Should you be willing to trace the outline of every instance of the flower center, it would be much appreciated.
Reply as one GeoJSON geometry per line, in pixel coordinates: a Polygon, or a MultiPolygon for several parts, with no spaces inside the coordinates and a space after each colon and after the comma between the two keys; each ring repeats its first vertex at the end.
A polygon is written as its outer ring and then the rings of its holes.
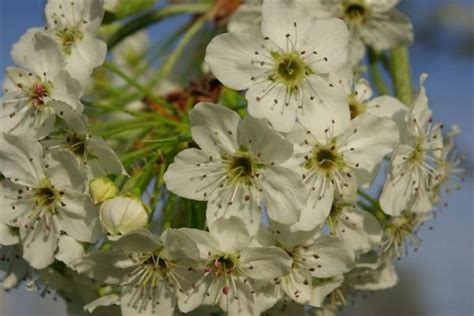
{"type": "Polygon", "coordinates": [[[237,257],[229,254],[225,254],[223,255],[219,255],[215,256],[211,262],[206,265],[205,270],[207,272],[212,272],[215,277],[225,276],[233,273],[237,268],[239,262],[237,257]]]}
{"type": "Polygon", "coordinates": [[[368,10],[366,6],[364,4],[362,0],[355,0],[357,1],[352,1],[345,4],[343,10],[342,18],[347,22],[358,23],[362,23],[366,18],[368,14],[368,10]]]}
{"type": "Polygon", "coordinates": [[[38,208],[40,208],[51,211],[53,213],[55,213],[55,205],[60,201],[61,197],[61,193],[54,188],[49,179],[44,179],[34,188],[32,190],[34,198],[35,204],[38,208]]]}
{"type": "Polygon", "coordinates": [[[269,79],[273,81],[278,81],[280,82],[289,88],[291,92],[297,89],[298,86],[305,77],[307,73],[311,71],[307,66],[300,54],[296,52],[284,53],[273,52],[272,54],[275,64],[274,72],[269,79]]]}
{"type": "Polygon", "coordinates": [[[85,157],[87,149],[86,148],[86,135],[81,135],[71,131],[67,131],[66,134],[66,145],[70,151],[74,153],[77,156],[83,158],[85,157]]]}
{"type": "Polygon", "coordinates": [[[335,145],[331,144],[327,146],[318,146],[317,144],[313,150],[312,157],[306,164],[307,169],[317,168],[323,171],[331,171],[335,169],[340,167],[340,166],[343,161],[337,150],[335,145]]]}
{"type": "Polygon", "coordinates": [[[259,170],[259,166],[254,160],[247,152],[246,148],[242,148],[241,150],[229,159],[228,164],[228,175],[229,182],[239,181],[240,182],[247,185],[250,185],[254,176],[255,171],[259,170]]]}
{"type": "Polygon", "coordinates": [[[354,96],[350,96],[348,101],[349,105],[350,114],[351,116],[351,120],[362,114],[366,113],[366,105],[358,101],[357,100],[354,96]]]}
{"type": "Polygon", "coordinates": [[[29,96],[32,106],[39,109],[40,108],[46,103],[46,99],[50,94],[50,86],[49,88],[47,84],[41,82],[33,84],[29,96]]]}
{"type": "Polygon", "coordinates": [[[56,32],[56,35],[59,39],[65,54],[69,55],[71,54],[72,46],[76,43],[82,40],[84,35],[78,26],[74,26],[74,27],[65,28],[61,29],[56,32]]]}

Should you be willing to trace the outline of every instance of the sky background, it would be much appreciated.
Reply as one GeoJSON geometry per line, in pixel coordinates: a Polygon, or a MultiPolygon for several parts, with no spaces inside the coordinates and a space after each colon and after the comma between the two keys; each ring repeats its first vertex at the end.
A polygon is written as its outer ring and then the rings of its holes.
{"type": "MultiPolygon", "coordinates": [[[[371,294],[366,298],[359,298],[342,313],[346,316],[354,315],[463,316],[473,315],[473,268],[473,225],[473,193],[472,173],[468,173],[463,189],[450,195],[448,207],[438,213],[437,217],[420,230],[419,235],[423,240],[423,244],[416,254],[412,251],[398,263],[399,283],[395,288],[371,294]]],[[[458,124],[463,132],[458,141],[459,151],[466,154],[468,167],[472,165],[474,154],[473,138],[474,74],[473,55],[467,56],[472,46],[458,44],[465,43],[467,33],[472,41],[474,14],[472,0],[414,0],[404,2],[407,13],[414,22],[417,35],[426,40],[422,42],[417,39],[411,50],[414,80],[415,84],[420,73],[425,72],[430,74],[426,86],[435,120],[443,121],[447,127],[453,124],[458,124]],[[457,3],[466,5],[469,10],[450,11],[446,8],[442,11],[446,21],[451,15],[450,26],[441,30],[426,27],[425,21],[435,21],[434,15],[437,4],[447,5],[457,3]],[[464,27],[468,32],[458,32],[464,27]]],[[[11,47],[28,28],[43,25],[44,0],[0,0],[0,69],[13,65],[9,53],[11,47]]],[[[33,316],[47,315],[51,316],[64,315],[64,304],[53,301],[52,297],[40,298],[38,293],[30,293],[21,288],[6,294],[0,288],[0,316],[33,316]]],[[[152,34],[152,39],[159,39],[159,33],[155,30],[152,34]]]]}

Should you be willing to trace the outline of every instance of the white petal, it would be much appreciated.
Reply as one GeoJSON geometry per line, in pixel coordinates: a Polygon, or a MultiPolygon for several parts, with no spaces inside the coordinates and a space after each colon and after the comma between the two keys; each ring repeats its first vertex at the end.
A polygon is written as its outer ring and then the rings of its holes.
{"type": "Polygon", "coordinates": [[[308,196],[306,199],[306,206],[302,209],[300,218],[296,224],[292,226],[292,230],[299,230],[308,231],[313,229],[325,221],[330,212],[334,197],[334,186],[332,182],[323,175],[318,175],[312,185],[308,187],[308,196]]]}
{"type": "Polygon", "coordinates": [[[371,98],[373,93],[369,82],[365,79],[361,78],[357,82],[354,87],[354,94],[357,100],[357,101],[362,103],[366,101],[371,98]]]}
{"type": "Polygon", "coordinates": [[[33,229],[20,227],[20,234],[22,238],[23,246],[23,255],[26,261],[28,261],[33,268],[42,269],[54,262],[54,254],[56,250],[58,242],[58,234],[52,226],[51,229],[47,229],[45,221],[43,220],[36,223],[33,229]]]}
{"type": "Polygon", "coordinates": [[[316,307],[322,307],[324,300],[331,292],[340,287],[344,280],[344,276],[337,276],[332,278],[323,280],[319,283],[313,287],[312,296],[309,304],[316,307]]]}
{"type": "Polygon", "coordinates": [[[126,253],[141,252],[152,252],[157,249],[161,246],[161,242],[159,241],[159,237],[154,235],[149,231],[145,229],[139,229],[122,236],[118,239],[112,242],[115,247],[119,249],[126,253]]]}
{"type": "Polygon", "coordinates": [[[61,261],[65,263],[69,267],[74,268],[74,264],[80,261],[85,256],[85,251],[83,245],[69,236],[65,235],[61,235],[59,238],[58,247],[58,251],[55,256],[56,259],[61,261]]]}
{"type": "Polygon", "coordinates": [[[287,95],[286,87],[284,85],[270,81],[264,81],[250,87],[245,96],[248,102],[248,110],[250,115],[256,118],[264,118],[268,120],[274,129],[281,132],[289,132],[295,124],[296,120],[296,110],[300,102],[296,100],[294,95],[287,95]]]}
{"type": "Polygon", "coordinates": [[[240,146],[243,146],[249,150],[255,158],[257,156],[259,161],[268,163],[272,162],[281,163],[287,160],[291,155],[293,151],[293,145],[277,132],[271,128],[265,120],[257,119],[247,116],[243,120],[239,126],[238,135],[238,142],[240,146]]]}
{"type": "Polygon", "coordinates": [[[236,292],[233,291],[233,287],[230,287],[230,292],[226,295],[221,295],[219,305],[229,316],[248,315],[253,315],[254,303],[254,298],[252,292],[251,285],[247,282],[245,283],[241,280],[235,280],[235,286],[236,292]]]}
{"type": "Polygon", "coordinates": [[[91,136],[87,141],[87,145],[92,154],[97,157],[100,162],[102,167],[109,173],[119,175],[127,175],[127,173],[115,151],[101,138],[97,136],[91,136]]]}
{"type": "Polygon", "coordinates": [[[63,119],[68,127],[74,131],[78,133],[85,133],[87,130],[87,117],[74,110],[72,107],[65,103],[60,101],[53,101],[49,103],[54,109],[56,114],[63,119]]]}
{"type": "Polygon", "coordinates": [[[361,36],[366,43],[378,50],[383,50],[400,46],[408,46],[413,40],[413,27],[409,19],[403,14],[396,10],[392,10],[386,13],[385,13],[383,17],[373,17],[368,19],[360,29],[361,36]]]}
{"type": "Polygon", "coordinates": [[[276,166],[278,167],[269,168],[263,171],[261,175],[263,179],[259,181],[259,185],[263,190],[262,195],[263,199],[263,203],[267,211],[268,217],[277,222],[284,224],[295,224],[299,217],[301,209],[305,206],[306,191],[301,179],[296,172],[286,168],[276,166]]]}
{"type": "Polygon", "coordinates": [[[416,96],[415,96],[413,104],[410,111],[407,114],[407,126],[412,135],[419,135],[425,131],[427,125],[432,117],[432,113],[428,106],[428,100],[425,88],[424,83],[428,76],[425,73],[420,76],[420,85],[419,90],[416,96]]]}
{"type": "Polygon", "coordinates": [[[302,125],[311,131],[315,136],[324,138],[326,137],[325,130],[329,130],[333,136],[337,136],[347,128],[350,120],[350,112],[347,103],[347,95],[337,88],[336,85],[321,77],[313,75],[308,77],[305,83],[306,94],[304,95],[305,99],[302,110],[298,112],[298,119],[302,125]]]}
{"type": "Polygon", "coordinates": [[[305,8],[292,1],[285,0],[279,1],[267,1],[269,0],[263,2],[262,9],[262,33],[265,37],[269,37],[280,49],[285,50],[289,47],[295,49],[301,49],[307,39],[309,34],[312,30],[311,25],[311,16],[305,12],[305,8]]]}
{"type": "Polygon", "coordinates": [[[288,274],[291,269],[292,260],[284,251],[279,248],[273,247],[251,247],[241,251],[240,263],[240,267],[248,277],[259,280],[271,280],[274,278],[281,277],[288,274]]]}
{"type": "Polygon", "coordinates": [[[356,166],[369,172],[382,160],[384,156],[392,151],[394,146],[397,145],[399,138],[398,129],[395,123],[391,120],[387,118],[380,118],[366,114],[359,116],[352,120],[347,132],[340,137],[343,139],[344,145],[338,148],[339,152],[344,152],[344,160],[353,166],[356,166]]]}
{"type": "Polygon", "coordinates": [[[235,217],[225,218],[221,217],[221,218],[216,219],[213,223],[209,225],[209,231],[212,237],[219,242],[219,250],[223,252],[232,253],[237,252],[247,247],[250,242],[251,237],[248,231],[244,222],[239,218],[235,217]]]}
{"type": "Polygon", "coordinates": [[[15,219],[21,215],[27,212],[31,207],[32,202],[30,197],[23,197],[20,199],[18,199],[19,191],[24,192],[26,191],[24,186],[17,185],[12,182],[5,179],[0,182],[0,222],[4,224],[14,226],[18,226],[19,224],[15,219]]]}
{"type": "Polygon", "coordinates": [[[305,250],[306,258],[306,265],[312,265],[314,270],[309,272],[315,277],[324,278],[336,276],[348,271],[352,267],[354,260],[354,254],[346,246],[344,242],[337,238],[330,236],[321,235],[312,245],[305,250]]]}
{"type": "Polygon", "coordinates": [[[323,20],[315,20],[311,27],[311,31],[309,34],[308,42],[304,44],[304,49],[308,52],[309,56],[305,60],[317,74],[324,74],[336,71],[345,64],[348,52],[347,47],[349,36],[349,32],[345,23],[339,19],[325,19],[323,20]]]}
{"type": "Polygon", "coordinates": [[[96,308],[103,306],[120,305],[120,296],[116,294],[109,294],[111,295],[104,296],[97,299],[84,306],[84,309],[90,313],[93,313],[96,308]]]}
{"type": "Polygon", "coordinates": [[[60,70],[57,74],[52,80],[54,87],[50,96],[54,100],[63,102],[70,106],[71,108],[80,113],[83,111],[83,106],[80,102],[80,99],[83,93],[83,88],[78,81],[71,77],[71,75],[64,70],[60,70]]]}
{"type": "Polygon", "coordinates": [[[87,179],[84,173],[79,168],[73,155],[65,151],[59,150],[49,153],[45,158],[45,165],[47,165],[47,175],[56,188],[60,190],[68,189],[80,192],[84,192],[87,179]]]}
{"type": "Polygon", "coordinates": [[[164,176],[164,180],[168,190],[176,194],[189,199],[200,200],[207,200],[213,191],[218,185],[217,181],[226,175],[225,166],[215,158],[211,163],[210,158],[211,156],[198,149],[192,148],[181,152],[175,157],[175,161],[169,166],[164,176]]]}
{"type": "MultiPolygon", "coordinates": [[[[219,243],[209,232],[196,229],[188,228],[180,228],[179,230],[182,232],[195,242],[199,250],[199,255],[201,259],[206,259],[210,256],[208,255],[209,251],[213,252],[217,252],[217,248],[219,247],[219,243]]],[[[200,258],[198,257],[194,258],[190,258],[197,260],[200,258]]]]}
{"type": "Polygon", "coordinates": [[[242,90],[249,88],[254,84],[252,77],[260,77],[269,68],[266,66],[261,66],[257,63],[253,63],[254,60],[267,60],[255,54],[256,51],[263,51],[260,46],[262,41],[261,36],[245,33],[224,33],[213,38],[207,48],[205,60],[209,65],[214,76],[225,85],[233,89],[242,90]]]}
{"type": "Polygon", "coordinates": [[[0,223],[0,245],[4,246],[8,246],[18,244],[20,241],[19,235],[15,228],[8,226],[4,224],[0,223]]]}
{"type": "Polygon", "coordinates": [[[292,268],[290,275],[281,279],[281,285],[287,296],[292,299],[292,300],[301,304],[306,304],[310,300],[312,292],[311,284],[312,282],[312,277],[305,270],[292,268]]]}
{"type": "Polygon", "coordinates": [[[227,218],[232,217],[238,217],[246,224],[247,228],[251,234],[255,234],[258,229],[261,222],[261,212],[259,195],[253,187],[245,187],[240,184],[238,188],[234,185],[221,189],[209,199],[207,206],[206,214],[207,224],[210,225],[217,219],[223,217],[227,218]]]}
{"type": "Polygon", "coordinates": [[[93,37],[86,33],[81,41],[75,44],[72,49],[65,70],[69,72],[71,76],[80,82],[84,86],[86,85],[90,78],[92,71],[103,63],[106,55],[107,49],[106,43],[99,39],[93,37]]]}
{"type": "Polygon", "coordinates": [[[165,247],[167,257],[177,260],[181,259],[186,258],[194,260],[198,260],[199,256],[199,250],[197,245],[197,241],[193,239],[183,231],[176,229],[169,229],[164,232],[162,237],[163,243],[165,247]]]}
{"type": "Polygon", "coordinates": [[[16,136],[14,135],[2,134],[0,137],[0,171],[7,177],[13,180],[18,179],[24,183],[31,185],[33,185],[45,177],[42,164],[43,150],[39,142],[31,135],[16,136]]]}
{"type": "Polygon", "coordinates": [[[79,241],[94,243],[101,234],[101,228],[99,220],[98,211],[97,207],[93,205],[88,196],[78,193],[66,191],[61,200],[64,203],[58,207],[57,218],[60,229],[65,231],[70,236],[79,241]]]}
{"type": "Polygon", "coordinates": [[[40,32],[44,31],[44,29],[39,27],[29,28],[21,37],[12,47],[10,54],[13,61],[18,65],[22,67],[26,67],[25,60],[25,55],[31,45],[36,34],[40,32]]]}
{"type": "Polygon", "coordinates": [[[159,281],[158,286],[155,290],[156,295],[150,300],[140,292],[142,290],[133,288],[127,291],[122,290],[120,307],[121,305],[121,311],[123,316],[172,316],[174,313],[176,303],[176,299],[174,293],[172,293],[168,286],[159,281]],[[155,303],[159,301],[159,305],[155,303]],[[141,297],[141,299],[137,299],[141,297]]]}
{"type": "Polygon", "coordinates": [[[337,233],[336,234],[343,239],[350,248],[359,251],[365,252],[369,250],[374,246],[380,242],[383,234],[382,229],[376,218],[371,214],[366,211],[363,211],[357,208],[345,207],[338,217],[338,222],[336,226],[337,233]]]}
{"type": "Polygon", "coordinates": [[[25,52],[25,67],[43,78],[53,79],[60,70],[64,68],[65,62],[59,46],[52,37],[45,33],[36,33],[31,44],[25,52]]]}
{"type": "Polygon", "coordinates": [[[233,153],[238,149],[237,144],[237,139],[238,127],[240,120],[240,116],[235,112],[221,105],[209,103],[198,103],[189,113],[189,119],[191,127],[191,132],[194,140],[204,152],[214,153],[229,154],[233,153]]]}

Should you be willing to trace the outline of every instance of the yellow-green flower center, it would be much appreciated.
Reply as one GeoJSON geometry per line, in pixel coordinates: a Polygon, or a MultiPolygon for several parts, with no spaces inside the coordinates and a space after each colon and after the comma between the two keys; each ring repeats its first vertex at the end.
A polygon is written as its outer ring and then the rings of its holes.
{"type": "Polygon", "coordinates": [[[307,161],[305,165],[306,169],[311,169],[316,168],[324,172],[329,172],[343,167],[344,162],[337,150],[334,142],[328,145],[320,146],[322,145],[317,145],[313,148],[311,157],[307,161]]]}
{"type": "Polygon", "coordinates": [[[274,60],[274,70],[272,75],[270,75],[270,80],[279,82],[286,86],[291,92],[295,91],[301,83],[307,74],[311,73],[311,69],[307,66],[300,54],[296,52],[284,53],[273,52],[272,56],[274,60]]]}
{"type": "Polygon", "coordinates": [[[64,54],[70,55],[71,54],[72,46],[83,39],[84,35],[78,26],[73,26],[75,27],[72,27],[61,29],[56,32],[56,36],[57,36],[62,46],[64,54]]]}
{"type": "Polygon", "coordinates": [[[369,14],[369,8],[365,5],[364,0],[350,0],[344,2],[342,6],[342,18],[348,23],[355,23],[359,24],[363,22],[367,18],[369,14]]]}
{"type": "Polygon", "coordinates": [[[37,186],[32,189],[33,194],[35,203],[35,205],[39,208],[45,209],[54,213],[55,213],[55,205],[60,201],[61,197],[60,193],[52,184],[49,179],[43,179],[37,186]]]}
{"type": "Polygon", "coordinates": [[[351,95],[348,101],[351,118],[352,119],[356,118],[358,116],[366,113],[367,109],[367,108],[366,104],[359,102],[355,96],[353,95],[351,95]]]}

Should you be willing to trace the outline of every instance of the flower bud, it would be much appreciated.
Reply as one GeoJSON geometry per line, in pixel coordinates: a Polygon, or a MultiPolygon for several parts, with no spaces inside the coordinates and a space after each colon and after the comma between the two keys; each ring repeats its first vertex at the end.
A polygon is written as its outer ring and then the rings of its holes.
{"type": "Polygon", "coordinates": [[[92,197],[94,204],[99,204],[103,202],[116,196],[118,192],[118,190],[114,183],[109,178],[105,177],[93,178],[89,183],[90,193],[92,197]]]}
{"type": "Polygon", "coordinates": [[[101,206],[100,211],[100,220],[103,226],[110,235],[115,236],[113,235],[125,234],[131,231],[142,228],[148,223],[148,213],[146,208],[139,199],[131,197],[118,196],[104,202],[101,206]]]}

